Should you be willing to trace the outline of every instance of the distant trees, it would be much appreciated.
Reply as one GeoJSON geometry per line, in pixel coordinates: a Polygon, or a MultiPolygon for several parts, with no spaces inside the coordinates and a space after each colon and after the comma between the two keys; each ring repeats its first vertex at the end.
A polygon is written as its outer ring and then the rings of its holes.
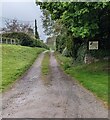
{"type": "Polygon", "coordinates": [[[24,23],[19,23],[18,20],[14,19],[12,20],[5,20],[5,27],[3,28],[2,29],[3,32],[22,32],[30,34],[28,35],[33,35],[34,33],[33,28],[30,24],[24,23]]]}
{"type": "Polygon", "coordinates": [[[44,31],[47,35],[51,36],[50,35],[54,34],[54,25],[55,21],[53,19],[52,21],[51,15],[48,10],[44,9],[42,10],[43,14],[42,18],[44,31]]]}

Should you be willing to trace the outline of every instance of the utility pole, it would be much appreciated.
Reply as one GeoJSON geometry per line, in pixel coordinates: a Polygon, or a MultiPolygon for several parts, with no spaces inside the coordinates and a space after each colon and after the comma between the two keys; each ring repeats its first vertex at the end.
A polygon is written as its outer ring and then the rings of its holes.
{"type": "Polygon", "coordinates": [[[38,39],[39,39],[39,35],[37,29],[37,20],[35,18],[35,38],[38,39]]]}

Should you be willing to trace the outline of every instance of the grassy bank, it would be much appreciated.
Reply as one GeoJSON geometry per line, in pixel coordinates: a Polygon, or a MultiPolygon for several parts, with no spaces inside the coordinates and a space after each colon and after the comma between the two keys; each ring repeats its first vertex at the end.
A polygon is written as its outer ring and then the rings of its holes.
{"type": "Polygon", "coordinates": [[[11,45],[2,45],[2,84],[1,89],[4,90],[9,86],[18,78],[29,68],[37,57],[44,49],[40,48],[34,48],[21,46],[11,45]]]}
{"type": "Polygon", "coordinates": [[[0,44],[0,87],[2,84],[2,46],[0,44]]]}
{"type": "Polygon", "coordinates": [[[68,74],[73,77],[81,83],[79,84],[81,84],[86,88],[91,91],[102,100],[103,100],[106,105],[108,101],[108,73],[107,68],[108,70],[108,65],[107,61],[102,61],[90,64],[76,65],[72,64],[72,62],[71,58],[63,57],[62,55],[58,54],[56,55],[59,62],[64,71],[68,74]]]}
{"type": "Polygon", "coordinates": [[[48,79],[49,75],[48,77],[50,71],[49,67],[50,61],[50,53],[48,52],[46,52],[43,59],[42,64],[42,78],[45,84],[49,84],[49,77],[48,79]]]}

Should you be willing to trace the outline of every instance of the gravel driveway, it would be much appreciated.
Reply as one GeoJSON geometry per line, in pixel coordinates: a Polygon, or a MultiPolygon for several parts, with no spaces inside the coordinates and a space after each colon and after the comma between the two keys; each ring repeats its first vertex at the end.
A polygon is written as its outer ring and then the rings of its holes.
{"type": "Polygon", "coordinates": [[[41,63],[43,59],[45,53],[42,53],[25,75],[19,80],[16,83],[10,90],[4,93],[3,94],[2,99],[3,105],[3,110],[2,112],[3,118],[107,118],[108,114],[108,109],[104,108],[103,104],[99,101],[89,92],[76,83],[76,82],[63,73],[64,72],[60,69],[58,64],[55,58],[53,53],[51,53],[50,60],[50,66],[51,72],[50,74],[49,85],[45,85],[43,80],[41,78],[41,63]]]}

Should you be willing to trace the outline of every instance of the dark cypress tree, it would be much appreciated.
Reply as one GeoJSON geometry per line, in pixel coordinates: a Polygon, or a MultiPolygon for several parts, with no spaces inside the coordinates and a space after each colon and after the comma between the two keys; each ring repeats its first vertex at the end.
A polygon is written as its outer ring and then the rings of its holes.
{"type": "Polygon", "coordinates": [[[37,20],[35,18],[35,38],[38,39],[39,39],[39,35],[37,29],[37,20]]]}

